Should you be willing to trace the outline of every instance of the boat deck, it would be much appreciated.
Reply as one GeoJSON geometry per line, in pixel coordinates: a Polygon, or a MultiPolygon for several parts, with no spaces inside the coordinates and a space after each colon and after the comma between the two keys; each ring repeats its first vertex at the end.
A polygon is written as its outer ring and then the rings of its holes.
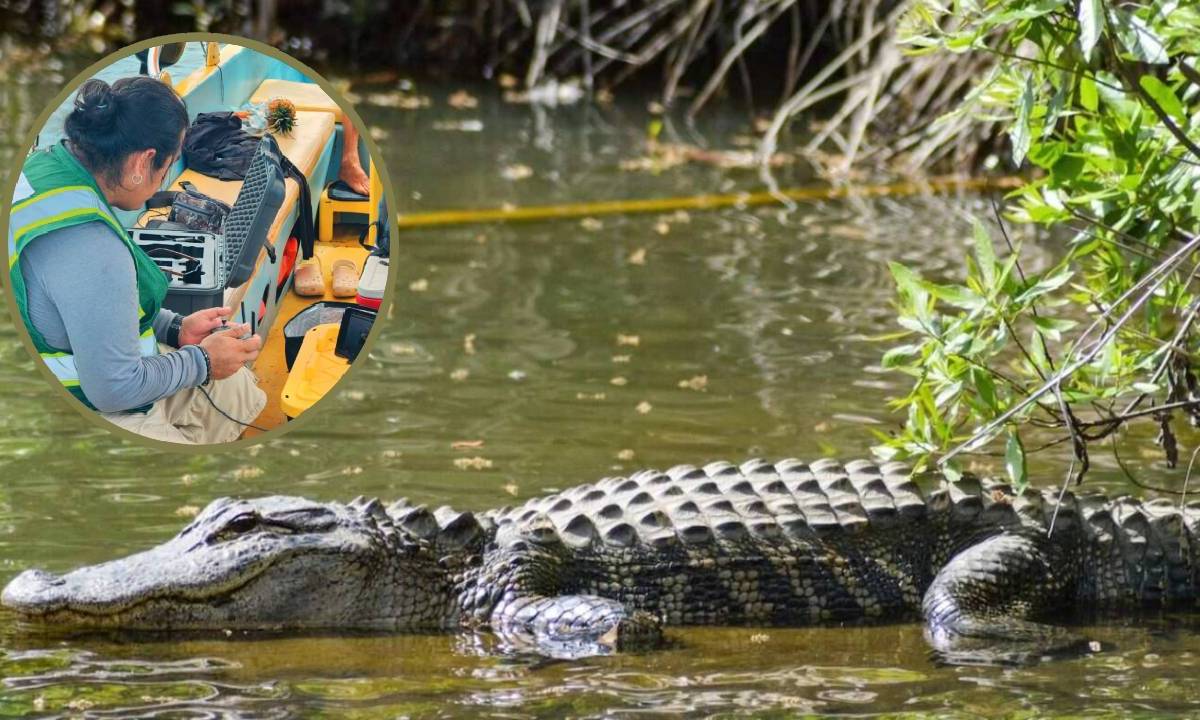
{"type": "MultiPolygon", "coordinates": [[[[281,393],[288,376],[285,353],[284,327],[291,318],[312,304],[323,301],[354,302],[354,297],[334,297],[331,291],[331,270],[335,260],[348,259],[354,262],[360,274],[369,253],[357,242],[361,225],[336,224],[332,241],[315,243],[314,253],[320,259],[326,290],[325,296],[301,297],[292,291],[290,276],[279,299],[276,318],[264,340],[263,347],[252,368],[259,379],[259,385],[267,393],[268,403],[253,424],[269,429],[279,426],[288,421],[281,407],[281,393]]],[[[243,437],[253,437],[261,432],[249,427],[243,437]]]]}

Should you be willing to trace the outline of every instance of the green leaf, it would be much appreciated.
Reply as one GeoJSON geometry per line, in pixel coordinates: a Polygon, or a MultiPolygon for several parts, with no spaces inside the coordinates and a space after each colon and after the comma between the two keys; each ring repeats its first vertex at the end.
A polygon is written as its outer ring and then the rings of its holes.
{"type": "Polygon", "coordinates": [[[976,218],[973,223],[976,259],[984,282],[984,289],[988,291],[989,296],[994,291],[996,278],[996,256],[992,240],[985,226],[976,218]]]}
{"type": "Polygon", "coordinates": [[[1083,76],[1080,78],[1079,91],[1079,102],[1085,109],[1094,112],[1098,109],[1098,95],[1096,83],[1090,76],[1083,76]]]}
{"type": "Polygon", "coordinates": [[[1100,37],[1105,21],[1103,0],[1080,0],[1078,12],[1080,46],[1085,60],[1090,60],[1091,52],[1100,37]]]}
{"type": "Polygon", "coordinates": [[[946,480],[952,483],[956,483],[960,481],[962,477],[962,472],[957,468],[957,463],[950,461],[940,466],[941,471],[946,480]]]}
{"type": "Polygon", "coordinates": [[[1116,30],[1124,48],[1129,54],[1139,61],[1154,64],[1166,64],[1169,60],[1163,42],[1154,31],[1135,15],[1130,12],[1119,9],[1115,12],[1118,20],[1116,30]]]}
{"type": "Polygon", "coordinates": [[[884,354],[881,363],[883,368],[893,368],[898,366],[904,364],[906,360],[920,352],[922,345],[909,344],[896,347],[889,350],[884,354]]]}
{"type": "Polygon", "coordinates": [[[889,269],[897,285],[898,290],[911,298],[922,296],[924,293],[920,285],[920,280],[911,269],[899,263],[893,262],[889,262],[889,269]]]}
{"type": "Polygon", "coordinates": [[[1022,162],[1029,149],[1031,138],[1030,127],[1030,119],[1035,99],[1033,76],[1031,72],[1026,78],[1025,86],[1018,103],[1016,120],[1010,133],[1013,145],[1012,154],[1013,164],[1019,166],[1022,162]]]}
{"type": "Polygon", "coordinates": [[[998,407],[994,383],[989,373],[981,368],[974,368],[972,371],[972,376],[977,394],[979,398],[988,409],[994,411],[999,409],[998,407]]]}
{"type": "Polygon", "coordinates": [[[929,283],[926,286],[935,297],[953,306],[967,310],[975,310],[986,306],[987,300],[964,286],[956,285],[942,285],[929,283]]]}
{"type": "Polygon", "coordinates": [[[1027,483],[1027,470],[1025,452],[1018,432],[1014,429],[1010,429],[1006,445],[1005,456],[1005,465],[1007,473],[1015,489],[1023,489],[1027,483]]]}
{"type": "Polygon", "coordinates": [[[1186,127],[1188,120],[1187,113],[1182,103],[1169,86],[1153,75],[1142,75],[1139,79],[1139,85],[1162,109],[1172,116],[1182,125],[1186,127]]]}
{"type": "Polygon", "coordinates": [[[1055,290],[1068,282],[1074,273],[1068,268],[1063,268],[1059,272],[1041,277],[1034,285],[1023,292],[1016,298],[1017,302],[1023,304],[1055,290]]]}

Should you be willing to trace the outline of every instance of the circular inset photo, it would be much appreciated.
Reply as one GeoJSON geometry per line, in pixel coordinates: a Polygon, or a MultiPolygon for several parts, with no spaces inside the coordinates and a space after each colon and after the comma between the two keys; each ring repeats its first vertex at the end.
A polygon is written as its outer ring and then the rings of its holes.
{"type": "Polygon", "coordinates": [[[12,202],[4,208],[11,311],[46,374],[79,408],[113,426],[154,440],[183,445],[219,445],[279,428],[305,414],[343,378],[370,338],[388,286],[390,224],[382,166],[349,107],[336,99],[334,89],[302,64],[265,45],[226,42],[226,36],[165,37],[129,47],[84,71],[43,115],[27,153],[13,171],[12,202]]]}

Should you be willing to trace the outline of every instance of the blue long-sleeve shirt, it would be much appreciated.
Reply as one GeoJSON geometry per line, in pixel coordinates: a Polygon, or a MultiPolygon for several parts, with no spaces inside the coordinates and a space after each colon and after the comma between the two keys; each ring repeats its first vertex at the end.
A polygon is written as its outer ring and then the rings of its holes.
{"type": "MultiPolygon", "coordinates": [[[[74,356],[82,388],[89,401],[101,412],[118,412],[142,406],[204,382],[207,367],[198,346],[146,357],[139,353],[138,317],[139,313],[135,266],[127,248],[112,229],[98,220],[57,230],[32,241],[18,257],[27,293],[27,309],[31,323],[50,345],[70,351],[74,356]]],[[[154,319],[154,332],[160,343],[175,313],[164,308],[154,319]]]]}

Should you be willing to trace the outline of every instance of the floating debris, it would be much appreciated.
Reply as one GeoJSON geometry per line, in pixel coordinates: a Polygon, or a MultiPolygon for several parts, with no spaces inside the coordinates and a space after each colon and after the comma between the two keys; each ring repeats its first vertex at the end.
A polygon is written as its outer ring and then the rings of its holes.
{"type": "Polygon", "coordinates": [[[646,259],[646,248],[638,248],[629,256],[628,261],[630,265],[645,265],[646,259]]]}
{"type": "Polygon", "coordinates": [[[386,141],[390,136],[390,132],[381,127],[375,126],[370,126],[369,133],[372,139],[378,142],[386,141]]]}
{"type": "Polygon", "coordinates": [[[649,413],[653,408],[652,404],[647,401],[641,401],[636,407],[637,412],[644,415],[649,413]]]}
{"type": "Polygon", "coordinates": [[[459,109],[473,109],[478,107],[479,103],[478,99],[465,90],[460,90],[450,95],[447,102],[452,108],[459,109]]]}
{"type": "Polygon", "coordinates": [[[386,460],[401,458],[402,454],[401,451],[394,449],[386,449],[380,452],[380,457],[386,460]]]}
{"type": "Polygon", "coordinates": [[[612,355],[611,361],[616,364],[629,363],[631,359],[631,355],[612,355]]]}
{"type": "Polygon", "coordinates": [[[523,164],[513,164],[502,169],[501,176],[506,179],[512,181],[517,181],[529,178],[533,175],[533,171],[531,167],[523,164]]]}
{"type": "Polygon", "coordinates": [[[671,230],[671,226],[668,222],[663,220],[659,220],[654,226],[655,232],[661,235],[665,235],[669,234],[671,230]]]}
{"type": "Polygon", "coordinates": [[[770,635],[766,633],[755,633],[750,636],[749,641],[753,644],[763,644],[767,643],[770,639],[770,635]]]}
{"type": "Polygon", "coordinates": [[[456,450],[473,449],[484,447],[484,440],[459,440],[451,442],[451,448],[456,450]]]}
{"type": "Polygon", "coordinates": [[[189,473],[181,475],[180,480],[183,485],[190,485],[194,483],[197,478],[196,474],[189,473]]]}
{"type": "Polygon", "coordinates": [[[592,232],[601,230],[604,226],[603,221],[597,218],[591,217],[585,217],[580,222],[580,226],[585,230],[592,232]]]}
{"type": "Polygon", "coordinates": [[[601,392],[595,393],[590,393],[576,392],[576,399],[581,400],[601,401],[606,399],[606,393],[601,392]]]}
{"type": "Polygon", "coordinates": [[[639,346],[640,342],[640,337],[637,335],[618,334],[616,340],[618,346],[639,346]]]}
{"type": "Polygon", "coordinates": [[[584,97],[584,92],[577,80],[559,82],[553,78],[526,91],[509,90],[504,93],[503,98],[505,102],[516,104],[534,104],[552,106],[574,104],[584,97]]]}
{"type": "MultiPolygon", "coordinates": [[[[682,143],[664,143],[652,140],[647,143],[646,155],[636,158],[619,161],[619,168],[624,171],[640,171],[656,173],[688,163],[707,165],[723,169],[756,169],[761,164],[755,151],[748,149],[722,150],[710,149],[682,143]]],[[[785,153],[774,153],[766,164],[772,167],[781,167],[793,163],[795,159],[792,155],[785,153]]]]}
{"type": "Polygon", "coordinates": [[[391,354],[399,356],[409,356],[417,354],[417,349],[414,345],[406,343],[393,343],[389,345],[388,350],[391,354]]]}
{"type": "Polygon", "coordinates": [[[624,386],[628,383],[627,378],[621,376],[617,376],[610,379],[610,384],[617,386],[624,386]]]}
{"type": "Polygon", "coordinates": [[[478,456],[470,458],[456,458],[453,462],[456,468],[463,469],[480,470],[493,468],[493,462],[489,459],[478,456]]]}
{"type": "Polygon", "coordinates": [[[465,381],[469,376],[469,370],[462,368],[457,368],[449,374],[450,379],[454,381],[465,381]]]}
{"type": "Polygon", "coordinates": [[[233,471],[233,477],[238,480],[243,480],[261,477],[265,473],[262,468],[254,466],[240,466],[233,471]]]}
{"type": "Polygon", "coordinates": [[[510,481],[503,486],[503,489],[509,494],[513,496],[518,495],[519,489],[518,485],[514,482],[510,481]]]}
{"type": "Polygon", "coordinates": [[[361,390],[346,390],[341,393],[342,397],[352,401],[361,401],[366,399],[366,393],[361,390]]]}
{"type": "Polygon", "coordinates": [[[511,380],[516,381],[521,381],[525,379],[527,375],[524,371],[518,370],[512,370],[507,375],[511,380]]]}
{"type": "Polygon", "coordinates": [[[482,132],[484,129],[484,124],[481,120],[475,119],[467,119],[469,120],[451,121],[437,121],[432,124],[432,129],[437,131],[476,132],[482,132]]]}
{"type": "Polygon", "coordinates": [[[689,379],[679,381],[678,386],[683,389],[690,389],[698,391],[705,391],[708,381],[707,375],[697,375],[689,379]]]}
{"type": "Polygon", "coordinates": [[[193,505],[184,505],[179,507],[174,511],[174,515],[181,517],[194,517],[200,513],[200,507],[193,505]]]}
{"type": "Polygon", "coordinates": [[[349,466],[341,469],[340,473],[347,476],[354,475],[358,475],[363,472],[363,468],[360,466],[349,466]]]}
{"type": "Polygon", "coordinates": [[[617,452],[617,459],[624,461],[629,461],[634,459],[635,455],[634,451],[631,449],[623,449],[617,452]]]}
{"type": "Polygon", "coordinates": [[[474,355],[476,351],[474,343],[477,334],[471,333],[464,336],[463,343],[464,352],[469,355],[474,355]]]}
{"type": "Polygon", "coordinates": [[[413,110],[431,107],[432,103],[428,96],[411,94],[403,91],[395,91],[391,92],[382,92],[370,93],[365,96],[366,104],[389,108],[395,108],[407,110],[413,110]]]}
{"type": "Polygon", "coordinates": [[[423,278],[410,282],[409,287],[410,291],[415,292],[425,292],[428,288],[429,284],[427,279],[423,278]]]}

